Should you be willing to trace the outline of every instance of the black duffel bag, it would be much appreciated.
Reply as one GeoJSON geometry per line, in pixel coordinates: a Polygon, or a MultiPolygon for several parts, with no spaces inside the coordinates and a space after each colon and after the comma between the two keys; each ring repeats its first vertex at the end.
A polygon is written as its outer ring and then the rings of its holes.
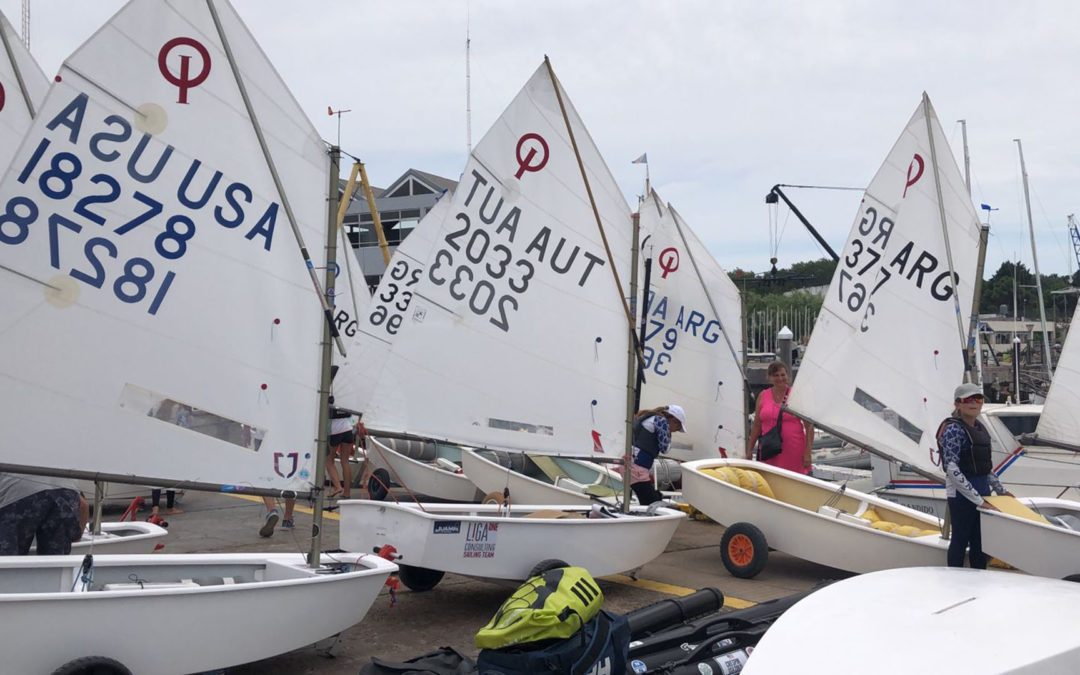
{"type": "Polygon", "coordinates": [[[593,675],[625,673],[630,637],[630,630],[625,617],[601,611],[575,634],[565,639],[551,640],[524,645],[520,644],[501,649],[482,649],[477,659],[479,675],[531,675],[550,672],[572,675],[593,675]]]}

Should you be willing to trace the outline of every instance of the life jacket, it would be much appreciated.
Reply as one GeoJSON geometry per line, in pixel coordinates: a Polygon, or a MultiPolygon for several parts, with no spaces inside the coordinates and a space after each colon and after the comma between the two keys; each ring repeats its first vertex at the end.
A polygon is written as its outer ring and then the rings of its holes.
{"type": "Polygon", "coordinates": [[[493,617],[475,636],[476,647],[483,649],[495,649],[553,639],[563,639],[575,634],[600,611],[603,601],[602,592],[586,569],[579,567],[562,567],[544,572],[527,580],[506,600],[493,617]]]}
{"type": "Polygon", "coordinates": [[[635,459],[635,463],[647,469],[651,468],[654,460],[660,455],[660,448],[656,433],[648,431],[643,425],[645,421],[652,416],[646,415],[634,420],[632,428],[632,439],[633,447],[637,449],[641,453],[645,453],[646,457],[635,459]]]}
{"type": "Polygon", "coordinates": [[[937,434],[938,448],[942,465],[944,469],[944,449],[942,440],[946,427],[951,423],[956,423],[964,430],[969,442],[968,452],[961,451],[958,460],[958,467],[965,476],[984,476],[989,474],[993,469],[991,449],[991,441],[989,433],[977,419],[974,426],[969,426],[961,417],[949,417],[940,424],[937,434]]]}

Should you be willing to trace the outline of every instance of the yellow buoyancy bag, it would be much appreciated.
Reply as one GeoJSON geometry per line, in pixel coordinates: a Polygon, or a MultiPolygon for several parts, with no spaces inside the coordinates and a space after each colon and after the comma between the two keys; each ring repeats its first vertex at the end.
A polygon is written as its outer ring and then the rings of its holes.
{"type": "Polygon", "coordinates": [[[527,580],[505,601],[492,618],[475,636],[475,647],[482,649],[497,649],[517,644],[534,642],[542,640],[567,638],[573,635],[598,613],[603,603],[603,595],[588,571],[580,567],[562,567],[544,572],[527,580]]]}

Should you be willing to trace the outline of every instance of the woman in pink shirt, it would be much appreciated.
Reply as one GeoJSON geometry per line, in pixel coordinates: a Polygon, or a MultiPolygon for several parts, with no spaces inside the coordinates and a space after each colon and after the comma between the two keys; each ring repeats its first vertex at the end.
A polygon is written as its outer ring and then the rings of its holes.
{"type": "MultiPolygon", "coordinates": [[[[786,401],[790,391],[788,367],[783,362],[777,360],[768,365],[767,376],[772,385],[771,388],[763,390],[758,397],[746,453],[746,459],[754,459],[754,450],[761,435],[768,432],[776,425],[781,407],[786,401]]],[[[811,470],[811,453],[814,436],[814,426],[785,411],[781,428],[782,449],[780,454],[763,461],[773,466],[808,475],[811,470]]]]}

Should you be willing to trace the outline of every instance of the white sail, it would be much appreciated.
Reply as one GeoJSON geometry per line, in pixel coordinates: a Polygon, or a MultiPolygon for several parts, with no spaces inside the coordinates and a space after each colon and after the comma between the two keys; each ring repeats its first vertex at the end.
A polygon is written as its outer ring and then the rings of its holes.
{"type": "Polygon", "coordinates": [[[290,204],[307,245],[319,252],[327,221],[328,163],[324,144],[232,7],[222,0],[203,3],[132,0],[66,61],[2,182],[0,256],[0,430],[0,455],[4,463],[129,475],[273,489],[308,489],[312,483],[322,313],[285,212],[290,204]],[[270,153],[264,156],[255,130],[257,120],[270,153]],[[239,83],[243,81],[255,119],[249,116],[239,83]],[[275,186],[268,160],[277,168],[283,192],[275,186]],[[42,453],[42,433],[54,435],[42,453]]]}
{"type": "MultiPolygon", "coordinates": [[[[1077,413],[1080,409],[1080,337],[1075,336],[1070,332],[1062,349],[1036,430],[1037,442],[1045,441],[1063,444],[1076,448],[1080,446],[1080,417],[1077,413]]],[[[1076,320],[1080,317],[1079,311],[1074,313],[1072,326],[1080,327],[1076,320]]]]}
{"type": "Polygon", "coordinates": [[[745,409],[741,365],[737,359],[742,349],[740,295],[735,285],[681,217],[653,191],[639,208],[643,257],[651,257],[653,261],[645,321],[646,329],[643,347],[646,368],[641,397],[641,409],[675,403],[683,406],[687,412],[689,432],[673,437],[672,455],[679,459],[699,459],[719,456],[719,450],[740,452],[745,445],[744,432],[745,409]]]}
{"type": "Polygon", "coordinates": [[[970,311],[979,240],[978,220],[959,171],[926,95],[864,194],[802,363],[788,404],[793,411],[887,458],[903,461],[929,477],[942,475],[932,458],[936,453],[936,432],[939,422],[952,412],[952,391],[964,378],[962,350],[966,342],[960,316],[970,311]],[[957,282],[950,281],[950,253],[957,282]]]}
{"type": "Polygon", "coordinates": [[[20,37],[4,15],[0,12],[0,29],[2,33],[3,50],[0,54],[0,166],[6,167],[17,150],[48,90],[47,78],[21,41],[20,37]]]}
{"type": "MultiPolygon", "coordinates": [[[[414,288],[419,282],[426,268],[425,264],[434,249],[435,237],[444,221],[451,213],[451,195],[445,194],[428,211],[409,235],[397,248],[374,294],[358,293],[355,307],[348,302],[351,298],[341,298],[337,304],[336,316],[344,318],[338,322],[345,334],[347,356],[338,360],[342,367],[334,381],[335,406],[359,412],[366,411],[375,392],[379,372],[402,323],[408,315],[414,288]]],[[[369,425],[373,421],[369,415],[364,421],[369,425]]]]}
{"type": "Polygon", "coordinates": [[[548,69],[542,64],[472,153],[445,216],[436,227],[417,228],[407,242],[428,250],[415,284],[399,290],[412,292],[410,303],[382,365],[375,365],[373,395],[363,410],[371,428],[412,433],[464,443],[550,453],[621,455],[625,430],[629,325],[613,272],[628,284],[631,212],[565,92],[563,100],[614,260],[615,271],[609,262],[548,69]]]}

